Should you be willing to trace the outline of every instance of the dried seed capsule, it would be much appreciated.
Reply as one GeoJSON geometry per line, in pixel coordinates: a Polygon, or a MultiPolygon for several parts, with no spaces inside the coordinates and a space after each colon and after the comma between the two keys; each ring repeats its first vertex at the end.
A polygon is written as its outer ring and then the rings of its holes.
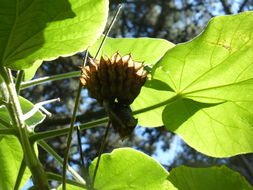
{"type": "Polygon", "coordinates": [[[113,105],[111,107],[112,111],[108,113],[112,123],[112,125],[114,128],[119,134],[122,140],[123,140],[129,136],[132,132],[136,126],[138,122],[138,120],[133,117],[132,112],[132,111],[129,105],[122,105],[118,103],[113,103],[113,105]]]}
{"type": "Polygon", "coordinates": [[[137,124],[137,120],[133,119],[132,112],[129,106],[139,94],[141,89],[145,82],[148,74],[145,70],[142,62],[137,62],[133,60],[130,54],[122,56],[117,52],[110,59],[102,56],[100,60],[89,58],[88,62],[88,66],[81,68],[82,73],[80,79],[83,86],[88,89],[90,97],[97,99],[102,106],[104,101],[109,102],[111,109],[120,120],[113,118],[111,114],[108,112],[110,118],[114,127],[119,133],[122,138],[129,135],[137,124]]]}

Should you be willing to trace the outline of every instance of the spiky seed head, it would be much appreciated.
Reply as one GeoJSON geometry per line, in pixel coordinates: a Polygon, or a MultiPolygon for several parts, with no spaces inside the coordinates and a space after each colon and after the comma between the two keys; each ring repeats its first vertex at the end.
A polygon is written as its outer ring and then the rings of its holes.
{"type": "Polygon", "coordinates": [[[105,100],[111,102],[115,102],[116,99],[119,104],[125,105],[130,105],[138,95],[147,78],[147,71],[145,71],[143,66],[143,62],[134,61],[130,54],[122,56],[117,52],[110,58],[102,56],[100,60],[89,58],[87,66],[81,68],[82,72],[80,79],[83,86],[88,89],[89,95],[91,97],[97,99],[100,104],[105,100]]]}
{"type": "Polygon", "coordinates": [[[137,119],[134,118],[131,110],[130,105],[138,95],[147,78],[147,71],[144,70],[143,62],[138,62],[133,60],[130,54],[122,56],[117,52],[110,58],[102,56],[100,60],[89,58],[87,66],[81,68],[82,73],[80,79],[83,86],[88,89],[89,96],[98,100],[98,101],[102,106],[104,102],[110,107],[110,111],[108,111],[108,114],[112,123],[113,128],[117,131],[122,139],[124,139],[130,135],[134,129],[137,124],[137,119]]]}

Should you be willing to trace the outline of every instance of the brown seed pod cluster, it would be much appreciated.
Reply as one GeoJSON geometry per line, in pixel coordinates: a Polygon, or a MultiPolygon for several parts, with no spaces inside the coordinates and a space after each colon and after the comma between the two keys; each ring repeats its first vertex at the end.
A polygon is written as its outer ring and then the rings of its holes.
{"type": "Polygon", "coordinates": [[[98,100],[101,105],[105,106],[111,121],[114,128],[119,134],[122,139],[126,138],[130,135],[137,124],[137,120],[133,117],[130,105],[138,95],[147,78],[147,71],[144,70],[143,62],[138,62],[133,60],[130,54],[123,56],[116,52],[110,59],[107,57],[103,57],[99,60],[89,58],[88,65],[81,68],[82,72],[80,79],[83,86],[88,89],[89,96],[98,100]]]}
{"type": "Polygon", "coordinates": [[[88,89],[89,95],[91,97],[97,99],[101,105],[104,99],[110,102],[114,102],[116,100],[121,104],[130,105],[138,95],[140,92],[141,88],[145,82],[147,77],[147,71],[145,71],[142,62],[137,62],[133,60],[130,54],[123,56],[116,52],[110,59],[102,56],[100,60],[89,58],[88,64],[89,65],[81,68],[82,74],[80,78],[82,85],[88,89]]]}

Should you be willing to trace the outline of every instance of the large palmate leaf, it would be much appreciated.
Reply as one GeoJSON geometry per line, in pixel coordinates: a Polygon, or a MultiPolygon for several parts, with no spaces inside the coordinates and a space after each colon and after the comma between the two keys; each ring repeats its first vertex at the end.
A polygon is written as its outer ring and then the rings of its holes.
{"type": "MultiPolygon", "coordinates": [[[[166,52],[166,51],[174,46],[174,44],[166,40],[161,39],[149,38],[111,38],[107,37],[104,45],[98,56],[99,57],[102,55],[106,55],[110,57],[116,52],[119,52],[122,56],[131,53],[132,56],[134,60],[139,61],[144,61],[144,64],[153,64],[157,62],[166,52]]],[[[102,35],[100,38],[89,50],[94,57],[102,41],[103,37],[102,35]]]]}
{"type": "Polygon", "coordinates": [[[202,168],[193,168],[182,166],[172,170],[168,178],[172,183],[175,187],[181,190],[251,190],[253,189],[245,179],[238,173],[224,166],[220,167],[202,168]]]}
{"type": "Polygon", "coordinates": [[[0,37],[0,64],[13,69],[23,69],[28,67],[38,60],[51,60],[59,56],[67,56],[83,50],[94,43],[96,39],[100,36],[104,28],[106,22],[108,9],[108,0],[40,0],[33,1],[31,0],[8,0],[10,1],[0,0],[0,37]]]}
{"type": "MultiPolygon", "coordinates": [[[[253,151],[253,109],[253,29],[253,12],[245,12],[240,14],[231,16],[222,16],[212,19],[204,32],[194,40],[184,44],[180,44],[169,50],[156,66],[153,73],[153,80],[159,80],[163,87],[159,99],[149,102],[147,97],[158,96],[157,88],[162,86],[157,84],[152,91],[151,88],[149,94],[141,94],[142,99],[142,108],[146,101],[148,106],[151,104],[161,106],[158,113],[162,113],[162,118],[155,123],[161,123],[161,119],[167,128],[172,131],[179,134],[187,143],[199,151],[212,156],[219,157],[224,157],[253,151]]],[[[152,121],[152,117],[145,117],[143,116],[139,118],[140,124],[152,121]]],[[[151,111],[148,116],[157,114],[151,111]]]]}
{"type": "MultiPolygon", "coordinates": [[[[13,190],[14,188],[17,177],[19,170],[23,157],[23,152],[20,144],[18,139],[16,137],[12,136],[5,136],[1,139],[0,144],[0,161],[1,165],[0,170],[0,189],[5,190],[13,190]]],[[[28,169],[26,169],[22,179],[20,187],[21,186],[23,186],[29,178],[30,177],[30,173],[28,169]]]]}
{"type": "MultiPolygon", "coordinates": [[[[171,183],[167,180],[168,172],[157,162],[152,158],[148,156],[143,153],[133,149],[127,148],[122,148],[114,150],[111,154],[103,154],[101,158],[95,182],[95,188],[102,190],[115,190],[113,189],[127,190],[131,189],[140,190],[146,189],[147,190],[152,190],[156,189],[163,190],[173,190],[175,189],[171,183]]],[[[89,170],[90,176],[93,176],[94,170],[96,163],[97,159],[92,162],[89,170]]]]}

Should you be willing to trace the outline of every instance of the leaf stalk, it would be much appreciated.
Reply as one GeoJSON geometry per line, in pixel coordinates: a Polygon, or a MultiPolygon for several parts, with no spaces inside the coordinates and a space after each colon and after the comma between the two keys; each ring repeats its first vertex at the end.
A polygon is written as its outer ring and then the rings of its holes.
{"type": "Polygon", "coordinates": [[[32,174],[34,185],[42,190],[50,190],[49,185],[43,168],[37,157],[34,149],[30,142],[28,134],[28,130],[26,125],[23,119],[23,115],[17,92],[14,84],[12,75],[10,70],[6,68],[2,67],[0,69],[0,74],[6,85],[7,89],[3,95],[6,97],[9,97],[10,110],[8,110],[14,114],[9,114],[11,115],[13,124],[18,127],[19,133],[19,139],[24,153],[25,161],[26,159],[26,164],[29,168],[32,174]]]}

